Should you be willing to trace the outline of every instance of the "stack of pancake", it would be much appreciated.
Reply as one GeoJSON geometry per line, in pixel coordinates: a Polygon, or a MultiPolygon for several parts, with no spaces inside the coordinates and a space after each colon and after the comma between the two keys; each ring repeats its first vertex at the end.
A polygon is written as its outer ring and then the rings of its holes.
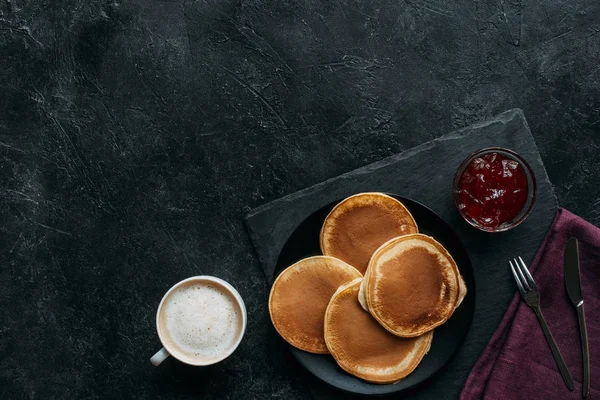
{"type": "Polygon", "coordinates": [[[452,257],[441,244],[431,237],[419,233],[415,219],[400,201],[381,193],[362,193],[350,197],[339,203],[326,218],[321,231],[320,242],[323,255],[306,258],[285,269],[277,278],[272,287],[269,300],[269,309],[272,321],[279,334],[291,345],[304,351],[321,354],[331,354],[342,369],[355,376],[370,382],[383,384],[399,382],[414,370],[429,350],[433,336],[433,329],[447,321],[464,298],[467,289],[452,257]]]}

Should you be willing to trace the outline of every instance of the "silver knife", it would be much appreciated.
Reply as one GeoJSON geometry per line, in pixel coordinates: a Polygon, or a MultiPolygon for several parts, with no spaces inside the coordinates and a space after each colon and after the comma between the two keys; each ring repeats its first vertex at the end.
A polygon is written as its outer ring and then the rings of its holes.
{"type": "Polygon", "coordinates": [[[565,284],[568,295],[577,310],[582,349],[583,363],[583,398],[587,397],[590,390],[590,380],[589,357],[588,341],[584,310],[584,304],[581,287],[578,243],[577,239],[573,237],[568,240],[565,250],[564,257],[564,270],[565,284]]]}

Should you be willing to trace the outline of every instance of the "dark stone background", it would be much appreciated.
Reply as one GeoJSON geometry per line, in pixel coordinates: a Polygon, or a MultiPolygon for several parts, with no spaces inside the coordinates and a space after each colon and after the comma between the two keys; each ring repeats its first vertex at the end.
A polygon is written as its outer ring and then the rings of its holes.
{"type": "Polygon", "coordinates": [[[275,338],[266,309],[267,285],[244,228],[243,217],[251,208],[514,107],[523,108],[561,205],[600,226],[600,2],[584,0],[480,1],[455,0],[295,1],[250,0],[166,1],[0,0],[0,399],[107,398],[308,399],[303,373],[291,367],[289,357],[275,338]],[[160,346],[154,330],[155,309],[164,292],[176,281],[197,274],[215,274],[233,283],[248,302],[249,331],[239,350],[226,362],[200,372],[171,361],[156,369],[147,360],[160,346]]]}

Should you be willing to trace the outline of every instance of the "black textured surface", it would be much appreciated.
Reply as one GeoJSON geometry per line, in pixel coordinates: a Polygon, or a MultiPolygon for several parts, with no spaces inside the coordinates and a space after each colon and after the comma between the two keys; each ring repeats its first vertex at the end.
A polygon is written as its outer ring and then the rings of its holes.
{"type": "MultiPolygon", "coordinates": [[[[448,366],[405,398],[426,399],[453,398],[457,396],[478,356],[498,325],[515,291],[514,281],[507,265],[507,258],[518,254],[528,261],[532,260],[554,218],[557,207],[556,197],[547,176],[535,143],[522,112],[515,109],[501,114],[489,120],[443,136],[414,148],[277,200],[253,210],[248,216],[247,223],[260,260],[268,277],[272,276],[280,253],[287,239],[303,220],[317,210],[335,200],[363,191],[379,191],[397,193],[426,205],[446,221],[455,231],[467,250],[473,266],[476,285],[476,308],[472,327],[463,346],[448,366]],[[498,146],[513,149],[526,159],[534,171],[537,182],[536,202],[528,219],[511,231],[492,234],[480,232],[462,219],[454,204],[451,191],[451,182],[461,162],[472,152],[487,146],[498,146]]],[[[316,398],[339,397],[325,385],[319,386],[315,383],[310,385],[316,398]]]]}
{"type": "Polygon", "coordinates": [[[237,1],[0,0],[0,398],[261,398],[307,399],[303,371],[290,369],[286,351],[274,337],[266,309],[267,286],[241,221],[250,209],[514,107],[524,108],[561,204],[598,225],[600,221],[600,138],[597,134],[600,104],[600,3],[593,1],[469,1],[429,0],[407,1],[237,1]],[[248,336],[232,360],[200,372],[171,363],[154,370],[147,359],[160,345],[153,326],[155,308],[163,293],[177,280],[200,273],[213,274],[233,282],[247,301],[249,316],[248,336]]]}
{"type": "MultiPolygon", "coordinates": [[[[432,376],[446,364],[460,348],[470,328],[475,308],[476,286],[471,262],[467,251],[452,228],[429,208],[412,200],[388,193],[401,201],[408,209],[417,222],[420,233],[431,236],[443,245],[453,257],[464,280],[468,290],[460,306],[443,325],[435,329],[434,339],[427,354],[412,373],[401,381],[394,384],[376,384],[367,382],[351,375],[342,370],[330,355],[322,354],[312,354],[289,346],[290,350],[299,363],[317,377],[332,386],[348,393],[375,395],[398,393],[417,386],[432,376]]],[[[319,239],[324,220],[339,200],[322,207],[307,218],[294,230],[285,243],[277,260],[275,277],[288,267],[303,258],[322,254],[319,239]]]]}

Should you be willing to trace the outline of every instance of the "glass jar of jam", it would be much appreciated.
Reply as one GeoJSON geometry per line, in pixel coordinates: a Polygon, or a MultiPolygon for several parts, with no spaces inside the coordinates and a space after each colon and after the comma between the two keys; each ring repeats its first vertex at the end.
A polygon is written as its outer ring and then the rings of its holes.
{"type": "Polygon", "coordinates": [[[465,159],[458,169],[453,182],[453,195],[455,203],[460,213],[466,221],[475,227],[484,231],[493,232],[505,231],[515,227],[525,220],[531,211],[535,198],[536,184],[533,172],[525,160],[512,150],[501,148],[485,148],[474,153],[465,159]]]}

